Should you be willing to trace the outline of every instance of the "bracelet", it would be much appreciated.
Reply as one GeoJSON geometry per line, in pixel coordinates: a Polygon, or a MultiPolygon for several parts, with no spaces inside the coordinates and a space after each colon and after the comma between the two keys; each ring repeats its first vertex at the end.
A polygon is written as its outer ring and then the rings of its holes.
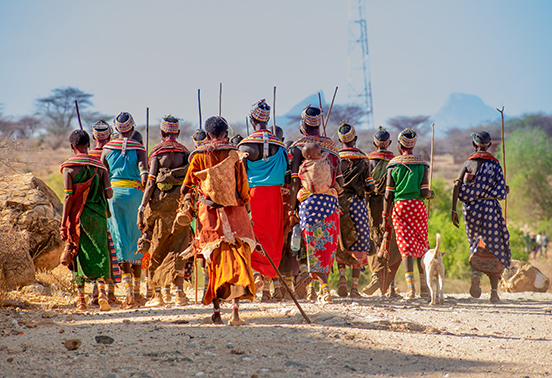
{"type": "Polygon", "coordinates": [[[457,213],[457,211],[453,209],[451,210],[453,213],[457,213]]]}
{"type": "Polygon", "coordinates": [[[140,206],[138,209],[139,212],[142,213],[145,211],[145,207],[141,205],[140,206]]]}
{"type": "Polygon", "coordinates": [[[383,212],[382,215],[383,218],[386,219],[388,218],[389,214],[387,212],[383,212]]]}

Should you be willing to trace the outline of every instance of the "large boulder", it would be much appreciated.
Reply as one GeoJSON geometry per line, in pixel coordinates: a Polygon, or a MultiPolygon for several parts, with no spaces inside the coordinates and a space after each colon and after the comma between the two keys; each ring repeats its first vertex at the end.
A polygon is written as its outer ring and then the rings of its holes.
{"type": "Polygon", "coordinates": [[[550,285],[550,279],[543,274],[539,269],[531,265],[521,261],[512,259],[511,264],[509,269],[504,271],[501,282],[501,289],[506,292],[522,292],[526,291],[541,292],[546,292],[550,285]]]}
{"type": "MultiPolygon", "coordinates": [[[[59,264],[59,259],[64,246],[59,234],[63,206],[57,196],[46,184],[31,173],[7,176],[0,179],[0,228],[6,230],[11,229],[20,235],[27,244],[26,249],[36,268],[51,270],[59,264]]],[[[5,253],[1,249],[0,253],[5,253]]]]}
{"type": "Polygon", "coordinates": [[[10,291],[21,286],[25,286],[35,282],[35,268],[28,250],[28,242],[22,232],[16,232],[13,228],[3,227],[0,230],[0,290],[10,291]]]}

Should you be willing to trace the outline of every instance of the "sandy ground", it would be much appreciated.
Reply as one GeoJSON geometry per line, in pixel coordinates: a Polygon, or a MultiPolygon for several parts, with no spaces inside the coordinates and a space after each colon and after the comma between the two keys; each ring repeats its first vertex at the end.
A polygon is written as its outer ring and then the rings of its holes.
{"type": "MultiPolygon", "coordinates": [[[[92,306],[86,313],[76,313],[70,306],[60,306],[56,310],[9,308],[2,309],[2,324],[0,342],[0,377],[170,377],[174,376],[221,377],[259,377],[316,376],[325,377],[396,376],[464,377],[481,376],[514,377],[534,377],[552,375],[552,293],[501,293],[502,302],[492,306],[486,293],[479,299],[470,298],[468,294],[446,295],[445,305],[430,307],[421,299],[410,301],[382,298],[376,295],[353,300],[334,297],[334,303],[325,306],[305,302],[301,304],[313,323],[307,325],[291,302],[269,304],[245,303],[241,305],[241,316],[250,324],[241,327],[206,325],[201,321],[212,313],[211,307],[200,305],[100,312],[92,306]],[[69,339],[78,339],[82,343],[77,350],[67,350],[63,343],[69,339]],[[97,343],[96,337],[104,335],[113,338],[113,344],[97,343]]],[[[229,319],[230,309],[226,304],[222,309],[224,322],[229,319]]],[[[193,297],[193,292],[188,289],[188,297],[193,297]]]]}

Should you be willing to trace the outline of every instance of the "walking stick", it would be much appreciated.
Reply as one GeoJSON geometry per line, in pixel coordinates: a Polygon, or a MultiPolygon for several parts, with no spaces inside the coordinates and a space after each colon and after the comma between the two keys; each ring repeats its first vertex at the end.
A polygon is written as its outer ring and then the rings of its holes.
{"type": "Polygon", "coordinates": [[[219,96],[219,116],[221,116],[222,97],[222,82],[220,83],[219,96]]]}
{"type": "Polygon", "coordinates": [[[326,134],[326,130],[327,124],[329,121],[330,116],[331,112],[334,102],[338,88],[337,86],[336,86],[332,99],[331,104],[329,109],[328,114],[326,118],[326,121],[324,125],[324,129],[323,131],[325,136],[326,134]]]}
{"type": "Polygon", "coordinates": [[[277,268],[269,255],[264,249],[258,239],[256,237],[257,245],[259,248],[260,246],[260,250],[256,249],[264,256],[267,257],[268,260],[277,274],[280,280],[284,285],[284,286],[302,315],[308,324],[312,324],[310,320],[298,302],[294,294],[288,286],[286,281],[277,268]]]}
{"type": "MultiPolygon", "coordinates": [[[[503,172],[505,185],[506,187],[506,170],[505,149],[505,145],[504,124],[504,106],[500,109],[496,108],[496,110],[500,112],[501,116],[501,130],[502,144],[503,166],[503,172]]],[[[507,221],[507,192],[504,201],[504,215],[505,221],[507,221]]]]}
{"type": "Polygon", "coordinates": [[[200,89],[198,89],[198,101],[199,119],[199,128],[201,131],[202,127],[202,119],[201,104],[200,93],[200,89]]]}
{"type": "Polygon", "coordinates": [[[195,298],[195,302],[194,302],[197,306],[198,300],[198,281],[197,262],[197,255],[195,255],[194,258],[194,280],[195,298]]]}
{"type": "Polygon", "coordinates": [[[248,137],[249,135],[249,120],[247,116],[246,116],[245,120],[247,132],[248,137]]]}
{"type": "Polygon", "coordinates": [[[146,110],[146,152],[149,153],[149,107],[147,107],[146,110]]]}
{"type": "Polygon", "coordinates": [[[75,102],[76,111],[78,119],[79,125],[80,125],[80,129],[83,130],[83,128],[82,124],[79,110],[78,105],[78,104],[77,100],[73,101],[75,102]]]}
{"type": "Polygon", "coordinates": [[[274,86],[273,101],[273,134],[276,135],[276,129],[275,114],[275,110],[276,92],[276,86],[274,86]]]}
{"type": "MultiPolygon", "coordinates": [[[[323,126],[324,124],[324,119],[322,105],[320,92],[318,92],[319,105],[321,117],[321,122],[323,126]]],[[[323,136],[326,136],[325,129],[324,127],[323,132],[323,136]]]]}
{"type": "MultiPolygon", "coordinates": [[[[430,192],[432,188],[433,165],[434,155],[434,127],[435,123],[432,123],[432,137],[431,141],[430,160],[430,168],[429,187],[430,192]]],[[[431,199],[429,199],[428,202],[428,207],[427,214],[429,220],[430,215],[430,211],[431,199]]]]}

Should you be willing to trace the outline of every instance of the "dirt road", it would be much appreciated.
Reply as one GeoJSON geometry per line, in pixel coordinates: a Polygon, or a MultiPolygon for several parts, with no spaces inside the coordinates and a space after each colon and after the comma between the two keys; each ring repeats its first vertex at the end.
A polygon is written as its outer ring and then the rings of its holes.
{"type": "MultiPolygon", "coordinates": [[[[68,308],[51,311],[33,309],[3,310],[2,323],[3,335],[0,339],[0,375],[6,377],[98,377],[105,378],[128,377],[277,377],[310,376],[331,377],[391,376],[471,377],[480,376],[513,377],[534,377],[552,375],[552,293],[501,293],[502,303],[490,305],[486,294],[479,299],[472,299],[466,294],[447,295],[444,306],[429,307],[420,299],[409,302],[399,299],[383,299],[377,296],[365,297],[359,300],[335,299],[333,304],[322,306],[303,302],[304,309],[314,322],[306,325],[292,303],[276,304],[245,303],[241,305],[242,316],[250,325],[240,327],[205,325],[201,321],[211,314],[211,308],[199,304],[176,308],[122,310],[100,313],[93,308],[85,314],[77,314],[68,308]],[[79,339],[81,344],[78,349],[70,351],[62,344],[69,339],[79,339]],[[97,343],[96,336],[108,336],[114,340],[111,344],[97,343]]],[[[222,310],[224,320],[228,320],[230,309],[226,305],[222,310]]]]}

